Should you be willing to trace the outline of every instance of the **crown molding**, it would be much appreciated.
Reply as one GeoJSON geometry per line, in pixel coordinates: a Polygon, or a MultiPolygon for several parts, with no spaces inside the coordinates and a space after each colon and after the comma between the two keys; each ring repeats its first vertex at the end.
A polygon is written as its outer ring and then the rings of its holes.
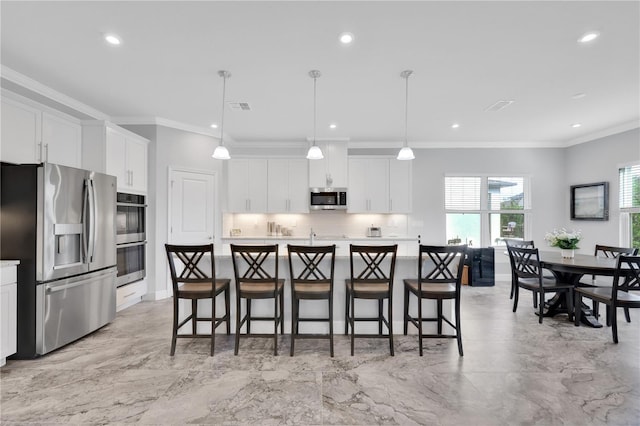
{"type": "MultiPolygon", "coordinates": [[[[561,142],[551,141],[411,141],[408,146],[415,149],[484,149],[507,148],[563,148],[564,146],[561,142]]],[[[370,148],[395,148],[399,149],[403,146],[403,142],[382,142],[360,141],[351,141],[347,144],[349,148],[359,148],[363,149],[370,148]]]]}
{"type": "Polygon", "coordinates": [[[634,120],[601,130],[584,135],[577,138],[571,139],[564,143],[563,147],[568,147],[591,141],[609,136],[631,130],[638,128],[640,128],[640,120],[634,120]]]}
{"type": "Polygon", "coordinates": [[[91,118],[101,120],[108,120],[110,116],[77,100],[59,92],[4,65],[0,65],[0,70],[1,78],[17,86],[18,94],[43,104],[57,109],[61,109],[66,113],[77,117],[81,119],[91,118]]]}

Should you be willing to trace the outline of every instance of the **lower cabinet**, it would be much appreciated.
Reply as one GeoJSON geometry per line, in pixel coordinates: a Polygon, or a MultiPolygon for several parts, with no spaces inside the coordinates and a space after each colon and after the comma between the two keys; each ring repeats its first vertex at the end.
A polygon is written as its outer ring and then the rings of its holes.
{"type": "Polygon", "coordinates": [[[141,301],[143,296],[147,293],[147,280],[143,279],[117,288],[116,295],[116,311],[120,311],[141,301]]]}
{"type": "Polygon", "coordinates": [[[0,279],[0,367],[6,363],[6,358],[17,351],[17,269],[14,264],[8,265],[3,264],[1,268],[0,279]]]}

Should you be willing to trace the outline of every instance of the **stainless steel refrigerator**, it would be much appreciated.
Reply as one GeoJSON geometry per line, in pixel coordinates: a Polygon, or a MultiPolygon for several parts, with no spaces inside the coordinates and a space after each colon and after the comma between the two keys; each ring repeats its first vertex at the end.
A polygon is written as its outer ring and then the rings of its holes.
{"type": "Polygon", "coordinates": [[[105,325],[115,317],[116,303],[116,232],[115,228],[116,206],[116,178],[105,174],[47,163],[30,165],[17,165],[2,163],[0,167],[0,258],[21,260],[18,269],[18,337],[16,358],[32,358],[42,355],[73,341],[105,325]]]}

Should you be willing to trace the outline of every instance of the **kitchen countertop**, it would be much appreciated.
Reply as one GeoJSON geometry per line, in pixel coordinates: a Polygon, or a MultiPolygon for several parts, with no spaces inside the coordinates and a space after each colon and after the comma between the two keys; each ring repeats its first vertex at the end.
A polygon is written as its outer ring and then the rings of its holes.
{"type": "Polygon", "coordinates": [[[0,260],[0,267],[4,267],[15,266],[19,264],[21,262],[18,260],[0,260]]]}
{"type": "MultiPolygon", "coordinates": [[[[359,236],[336,235],[334,236],[318,236],[314,237],[314,241],[329,241],[340,240],[349,241],[353,240],[362,241],[417,241],[418,238],[394,236],[373,237],[359,236]]],[[[308,241],[310,236],[238,236],[236,237],[222,237],[221,240],[272,240],[276,241],[281,240],[301,240],[308,241]]]]}

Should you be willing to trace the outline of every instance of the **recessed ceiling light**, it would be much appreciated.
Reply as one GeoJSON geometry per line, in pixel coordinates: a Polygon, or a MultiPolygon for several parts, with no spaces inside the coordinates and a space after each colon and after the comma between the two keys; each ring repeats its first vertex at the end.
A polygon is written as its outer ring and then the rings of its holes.
{"type": "Polygon", "coordinates": [[[331,123],[329,126],[330,129],[336,129],[337,127],[338,126],[334,123],[331,123]]]}
{"type": "Polygon", "coordinates": [[[591,31],[586,33],[582,36],[582,37],[578,39],[578,42],[583,43],[587,43],[592,41],[599,37],[599,32],[595,31],[591,31]]]}
{"type": "Polygon", "coordinates": [[[575,100],[584,98],[586,95],[586,93],[584,93],[580,92],[582,93],[577,93],[571,96],[571,98],[575,100]]]}
{"type": "Polygon", "coordinates": [[[339,38],[341,43],[344,44],[351,44],[354,40],[354,36],[352,33],[348,32],[341,33],[339,38]]]}
{"type": "Polygon", "coordinates": [[[457,123],[453,123],[451,126],[452,129],[456,129],[460,127],[461,126],[457,123]]]}
{"type": "Polygon", "coordinates": [[[218,124],[214,123],[210,125],[210,127],[215,129],[218,128],[218,124]]]}
{"type": "Polygon", "coordinates": [[[577,128],[581,127],[581,124],[579,123],[575,123],[570,126],[573,128],[577,128]]]}
{"type": "Polygon", "coordinates": [[[105,41],[112,45],[120,45],[121,43],[121,41],[119,37],[113,34],[106,34],[104,37],[105,41]]]}

